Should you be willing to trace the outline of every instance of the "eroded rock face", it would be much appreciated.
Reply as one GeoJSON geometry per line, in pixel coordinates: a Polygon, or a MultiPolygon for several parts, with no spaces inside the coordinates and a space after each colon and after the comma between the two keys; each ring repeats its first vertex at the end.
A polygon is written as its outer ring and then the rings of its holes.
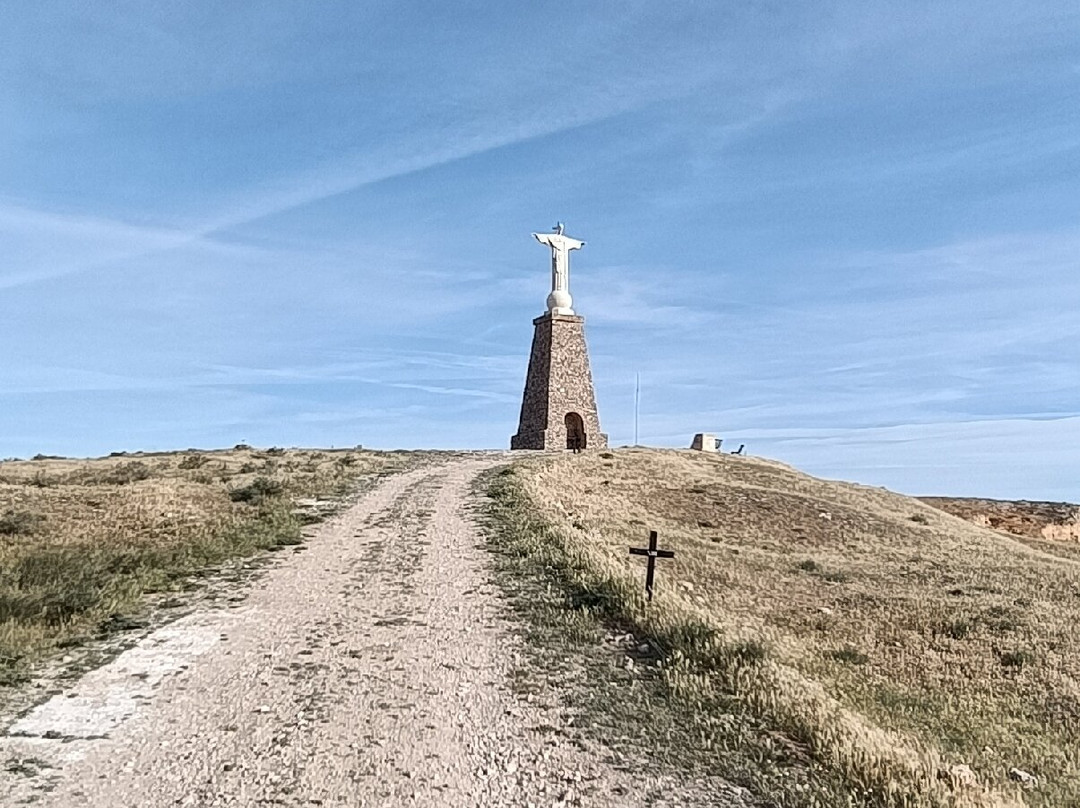
{"type": "Polygon", "coordinates": [[[1080,542],[1080,505],[1058,502],[1012,501],[966,498],[923,497],[920,501],[978,525],[1026,537],[1051,540],[1080,542]]]}
{"type": "Polygon", "coordinates": [[[1073,541],[1080,541],[1080,524],[1075,516],[1069,523],[1061,524],[1053,524],[1045,525],[1042,530],[1042,537],[1050,540],[1073,541]]]}

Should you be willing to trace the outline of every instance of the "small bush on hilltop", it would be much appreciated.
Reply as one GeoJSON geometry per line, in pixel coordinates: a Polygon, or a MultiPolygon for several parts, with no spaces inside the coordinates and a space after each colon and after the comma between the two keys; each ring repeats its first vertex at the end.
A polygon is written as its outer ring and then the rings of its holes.
{"type": "Polygon", "coordinates": [[[140,461],[134,461],[120,464],[113,469],[103,474],[100,479],[100,483],[115,485],[124,485],[148,479],[152,476],[151,468],[146,464],[140,461]]]}
{"type": "Polygon", "coordinates": [[[251,504],[259,504],[271,498],[279,496],[284,492],[284,485],[280,482],[264,476],[259,476],[247,485],[234,489],[229,492],[230,499],[235,502],[241,502],[251,504]]]}
{"type": "Polygon", "coordinates": [[[39,471],[30,479],[29,484],[39,488],[48,488],[56,485],[56,481],[43,471],[39,471]]]}
{"type": "Polygon", "coordinates": [[[185,470],[197,469],[204,465],[208,462],[209,458],[204,455],[198,454],[194,454],[184,457],[178,464],[178,468],[185,470]]]}

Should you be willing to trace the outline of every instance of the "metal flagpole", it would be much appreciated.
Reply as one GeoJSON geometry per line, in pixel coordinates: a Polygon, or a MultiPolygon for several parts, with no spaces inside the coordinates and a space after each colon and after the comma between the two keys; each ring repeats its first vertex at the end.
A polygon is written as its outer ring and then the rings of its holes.
{"type": "Polygon", "coordinates": [[[640,373],[636,373],[635,391],[634,434],[634,445],[639,446],[639,412],[640,390],[640,373]]]}

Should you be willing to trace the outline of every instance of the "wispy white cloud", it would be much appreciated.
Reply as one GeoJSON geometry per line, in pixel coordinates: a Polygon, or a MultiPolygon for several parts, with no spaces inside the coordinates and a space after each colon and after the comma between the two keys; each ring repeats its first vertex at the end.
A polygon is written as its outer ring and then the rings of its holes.
{"type": "Polygon", "coordinates": [[[174,249],[191,241],[189,234],[174,228],[142,225],[95,216],[44,211],[10,203],[0,203],[0,240],[5,244],[6,260],[0,272],[0,289],[22,285],[139,256],[174,249]]]}
{"type": "MultiPolygon", "coordinates": [[[[238,227],[367,186],[523,142],[552,135],[622,114],[632,107],[601,107],[585,105],[540,118],[528,113],[517,119],[469,122],[441,131],[424,133],[423,139],[390,143],[295,174],[279,177],[250,190],[213,217],[188,228],[147,226],[79,214],[69,215],[14,206],[0,207],[0,228],[10,240],[22,242],[25,255],[21,270],[0,276],[0,290],[108,266],[118,261],[147,257],[185,247],[222,247],[215,238],[238,227]]],[[[642,104],[655,99],[635,99],[642,104]]]]}
{"type": "Polygon", "coordinates": [[[357,349],[344,355],[340,361],[269,367],[261,367],[220,364],[193,365],[183,374],[169,373],[161,376],[127,375],[67,366],[26,366],[11,368],[0,395],[18,396],[80,392],[162,391],[210,387],[251,387],[268,385],[325,386],[358,384],[504,402],[516,400],[523,358],[516,354],[462,354],[440,351],[402,349],[357,349]]]}
{"type": "MultiPolygon", "coordinates": [[[[863,435],[870,441],[891,442],[888,424],[907,424],[914,434],[933,428],[949,446],[948,430],[955,428],[958,441],[970,422],[984,423],[988,433],[1014,420],[1058,418],[1075,413],[1080,396],[1075,346],[1080,338],[1080,276],[1076,272],[1080,233],[1021,233],[960,241],[917,250],[842,253],[802,265],[807,276],[786,288],[782,305],[749,302],[736,308],[722,302],[708,327],[669,331],[662,341],[635,339],[631,370],[643,372],[642,420],[648,439],[681,446],[695,431],[710,430],[770,441],[763,453],[801,445],[777,442],[795,434],[808,436],[825,452],[824,434],[863,435]]],[[[611,398],[624,401],[619,419],[607,425],[613,436],[628,435],[627,402],[632,401],[633,372],[627,372],[626,359],[612,365],[602,353],[596,363],[611,398]]],[[[700,290],[675,284],[669,294],[691,296],[700,290]]],[[[854,462],[848,452],[840,462],[854,462]]]]}
{"type": "MultiPolygon", "coordinates": [[[[915,450],[931,439],[978,471],[993,458],[965,450],[967,423],[979,422],[984,449],[1015,420],[1035,436],[1056,428],[1030,418],[1076,410],[1080,233],[1065,228],[1075,194],[1066,183],[1078,148],[1065,39],[1080,19],[1068,4],[989,3],[976,18],[956,3],[897,8],[846,1],[803,7],[671,7],[631,0],[615,15],[600,5],[583,4],[569,23],[521,5],[477,17],[453,8],[344,3],[315,16],[271,0],[258,11],[135,3],[92,15],[63,2],[0,16],[1,111],[0,338],[4,343],[5,444],[44,451],[118,441],[293,441],[503,445],[514,426],[532,329],[546,292],[546,260],[524,234],[558,216],[580,223],[590,244],[573,270],[574,302],[586,318],[605,426],[615,437],[628,432],[635,370],[644,374],[644,434],[682,444],[700,428],[742,434],[808,463],[824,458],[871,475],[896,463],[945,481],[915,450]]],[[[1058,472],[1068,461],[1046,446],[1058,472]]]]}
{"type": "MultiPolygon", "coordinates": [[[[896,425],[858,429],[842,428],[814,428],[735,429],[719,430],[725,451],[746,443],[748,453],[780,459],[810,473],[891,488],[911,495],[940,495],[1080,501],[1080,487],[1073,473],[1074,455],[1072,448],[1080,438],[1080,413],[1063,417],[979,420],[896,425]]],[[[645,442],[688,447],[691,431],[659,433],[653,430],[644,435],[645,442]]]]}
{"type": "Polygon", "coordinates": [[[839,431],[816,437],[808,435],[758,441],[762,448],[826,476],[842,474],[870,484],[886,482],[909,493],[1047,499],[1080,500],[1080,488],[1070,470],[1074,461],[1071,448],[1080,437],[1080,415],[1065,418],[988,420],[953,423],[902,425],[870,430],[839,431]]]}
{"type": "Polygon", "coordinates": [[[588,274],[577,283],[582,299],[588,302],[586,313],[590,321],[602,327],[630,325],[645,329],[676,329],[687,330],[705,327],[716,315],[715,307],[700,304],[700,297],[689,298],[686,291],[702,287],[701,279],[689,270],[678,271],[671,267],[615,266],[590,266],[588,274]]]}
{"type": "MultiPolygon", "coordinates": [[[[449,97],[413,98],[410,102],[431,107],[428,117],[395,121],[384,131],[373,130],[364,145],[293,171],[272,171],[244,187],[211,194],[186,221],[147,226],[85,214],[11,208],[5,218],[9,234],[26,240],[28,254],[51,242],[52,249],[46,260],[21,262],[24,266],[0,279],[0,289],[33,283],[181,248],[204,249],[240,227],[372,185],[617,118],[670,99],[688,96],[719,80],[730,82],[737,72],[754,99],[739,118],[722,122],[717,132],[745,132],[802,94],[776,83],[780,77],[767,71],[752,77],[733,63],[701,58],[714,49],[705,41],[656,53],[654,62],[631,66],[604,60],[602,50],[589,49],[578,54],[590,64],[589,74],[572,73],[573,64],[549,63],[550,75],[527,63],[496,73],[477,74],[455,88],[449,97]]],[[[120,91],[139,94],[137,77],[152,76],[152,86],[182,88],[155,69],[163,63],[162,51],[183,48],[188,39],[206,29],[196,22],[201,15],[187,13],[132,20],[125,14],[93,22],[100,37],[124,42],[126,47],[105,49],[110,53],[122,52],[155,65],[154,71],[112,65],[109,59],[81,76],[108,97],[120,91]]],[[[565,36],[586,41],[656,33],[653,10],[644,5],[613,20],[602,18],[565,36]]],[[[218,50],[210,48],[204,62],[194,50],[196,66],[176,71],[181,83],[195,85],[201,72],[205,92],[230,73],[217,67],[218,50]]],[[[230,55],[237,70],[257,83],[270,79],[263,75],[268,59],[255,47],[230,55]]],[[[252,20],[227,14],[222,24],[250,27],[252,20]]],[[[316,73],[341,66],[325,64],[314,69],[316,73]]],[[[534,38],[525,38],[529,50],[538,47],[534,38]]],[[[380,11],[370,16],[385,23],[380,11]]],[[[268,43],[279,44],[276,35],[268,43]]]]}

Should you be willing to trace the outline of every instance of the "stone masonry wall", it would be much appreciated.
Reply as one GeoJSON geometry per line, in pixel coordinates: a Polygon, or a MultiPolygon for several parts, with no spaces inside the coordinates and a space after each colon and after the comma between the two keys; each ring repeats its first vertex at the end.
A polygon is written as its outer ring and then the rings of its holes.
{"type": "Polygon", "coordinates": [[[566,413],[574,412],[581,416],[585,428],[587,448],[606,448],[608,436],[601,434],[584,331],[584,318],[576,315],[561,315],[548,313],[534,320],[535,329],[520,418],[518,432],[511,440],[511,449],[565,449],[567,440],[565,422],[566,413]]]}
{"type": "Polygon", "coordinates": [[[511,440],[511,448],[544,448],[543,433],[547,427],[548,417],[548,381],[550,373],[552,332],[550,324],[542,325],[545,317],[534,319],[534,332],[520,415],[518,432],[511,440]]]}

